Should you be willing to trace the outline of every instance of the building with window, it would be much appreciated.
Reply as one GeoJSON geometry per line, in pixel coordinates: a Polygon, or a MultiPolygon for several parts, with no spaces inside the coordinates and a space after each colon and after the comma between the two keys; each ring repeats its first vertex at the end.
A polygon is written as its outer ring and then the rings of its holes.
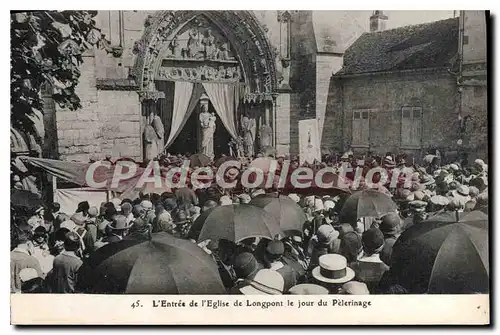
{"type": "Polygon", "coordinates": [[[374,11],[370,25],[371,31],[362,35],[345,51],[342,69],[332,76],[324,125],[322,131],[322,152],[336,152],[350,149],[365,153],[368,149],[382,154],[386,152],[405,152],[410,155],[419,156],[431,147],[436,147],[447,154],[454,155],[461,152],[476,153],[481,150],[484,158],[487,152],[483,148],[487,134],[486,127],[487,114],[486,103],[486,16],[484,11],[462,11],[459,17],[423,24],[384,30],[385,22],[389,18],[381,11],[374,11]],[[467,118],[470,121],[464,129],[467,118]]]}

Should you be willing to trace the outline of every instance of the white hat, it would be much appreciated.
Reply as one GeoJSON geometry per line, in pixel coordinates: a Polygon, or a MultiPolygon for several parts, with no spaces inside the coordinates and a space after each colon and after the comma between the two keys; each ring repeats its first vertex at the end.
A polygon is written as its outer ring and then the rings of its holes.
{"type": "Polygon", "coordinates": [[[288,193],[288,197],[295,201],[296,203],[300,202],[300,198],[297,194],[293,193],[289,194],[288,193]]]}
{"type": "Polygon", "coordinates": [[[319,261],[319,266],[315,267],[312,272],[313,277],[319,281],[327,283],[345,283],[351,280],[355,277],[355,272],[351,268],[347,267],[347,260],[344,256],[336,254],[328,254],[320,256],[319,261]]]}
{"type": "Polygon", "coordinates": [[[153,209],[153,205],[151,201],[147,200],[143,200],[140,204],[140,206],[146,210],[150,210],[153,209]]]}
{"type": "Polygon", "coordinates": [[[246,204],[250,202],[251,200],[251,199],[250,195],[249,195],[245,193],[241,194],[237,197],[239,198],[241,203],[246,204]]]}
{"type": "Polygon", "coordinates": [[[370,293],[366,284],[361,282],[355,281],[351,281],[346,283],[342,286],[342,292],[343,290],[345,294],[354,295],[369,295],[370,293]]]}
{"type": "Polygon", "coordinates": [[[324,208],[323,201],[320,199],[315,199],[314,204],[314,211],[317,212],[315,211],[320,211],[324,210],[324,208]]]}
{"type": "Polygon", "coordinates": [[[305,205],[309,207],[313,207],[315,202],[315,196],[313,195],[309,196],[308,196],[304,198],[305,202],[305,205]]]}
{"type": "Polygon", "coordinates": [[[33,268],[23,268],[19,273],[19,277],[21,281],[22,282],[26,282],[35,278],[38,278],[39,276],[37,270],[33,268]]]}
{"type": "Polygon", "coordinates": [[[70,220],[65,220],[67,221],[62,222],[60,226],[60,228],[65,228],[71,231],[75,230],[77,226],[76,225],[74,221],[70,220]]]}
{"type": "Polygon", "coordinates": [[[239,289],[244,295],[281,295],[283,291],[284,287],[284,280],[281,274],[274,270],[266,269],[260,269],[256,274],[253,280],[248,283],[250,284],[239,289]]]}
{"type": "Polygon", "coordinates": [[[324,209],[327,211],[331,209],[335,208],[335,203],[334,201],[329,199],[330,200],[325,200],[323,204],[324,204],[324,209]]]}
{"type": "Polygon", "coordinates": [[[233,204],[232,200],[229,196],[225,195],[223,196],[219,199],[219,205],[223,206],[227,205],[231,205],[233,204]]]}
{"type": "Polygon", "coordinates": [[[252,192],[251,197],[254,198],[259,195],[264,194],[265,194],[265,191],[262,189],[256,189],[256,190],[252,192]]]}

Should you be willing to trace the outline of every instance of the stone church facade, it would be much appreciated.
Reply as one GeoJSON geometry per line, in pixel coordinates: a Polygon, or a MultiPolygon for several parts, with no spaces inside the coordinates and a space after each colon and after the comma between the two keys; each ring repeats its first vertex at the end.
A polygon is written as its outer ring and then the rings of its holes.
{"type": "MultiPolygon", "coordinates": [[[[405,150],[418,153],[431,143],[455,148],[458,138],[451,124],[457,124],[458,115],[478,115],[470,123],[461,143],[470,150],[483,144],[468,140],[486,124],[486,47],[484,16],[463,13],[457,18],[424,25],[420,28],[400,28],[383,31],[384,14],[378,11],[370,21],[355,12],[333,11],[98,11],[97,24],[110,43],[108,52],[97,48],[85,53],[78,90],[83,108],[75,112],[61,109],[53,104],[48,93],[45,97],[43,157],[79,161],[93,159],[129,157],[141,162],[145,158],[144,129],[151,111],[159,115],[165,128],[164,141],[168,140],[175,102],[173,88],[176,82],[190,82],[194,84],[221,83],[238,87],[233,127],[241,134],[243,114],[255,119],[255,153],[260,149],[259,131],[267,127],[271,129],[271,144],[279,155],[295,155],[299,153],[298,120],[317,118],[323,153],[341,151],[351,148],[362,150],[369,148],[378,151],[405,150]],[[384,68],[374,67],[395,44],[400,46],[384,68]],[[417,30],[414,41],[403,41],[401,33],[404,29],[417,30]],[[439,59],[420,57],[428,45],[435,46],[430,53],[443,56],[439,59]],[[382,47],[375,50],[381,59],[366,58],[374,64],[363,64],[362,58],[372,54],[377,44],[382,47]],[[401,133],[411,129],[409,139],[403,144],[401,133]],[[447,41],[443,55],[440,37],[447,41]],[[428,65],[437,61],[440,69],[428,65]],[[468,41],[463,43],[465,33],[468,41]]],[[[196,151],[196,145],[187,142],[200,134],[193,120],[185,122],[176,139],[166,151],[184,147],[190,152],[196,151]]],[[[228,142],[231,137],[219,130],[219,142],[228,142]]],[[[218,153],[227,153],[223,143],[218,153]]]]}
{"type": "MultiPolygon", "coordinates": [[[[96,48],[84,55],[78,92],[82,102],[82,109],[74,112],[54,106],[47,94],[44,121],[47,135],[44,144],[44,157],[87,162],[90,158],[129,157],[140,161],[144,159],[143,131],[147,114],[153,109],[162,115],[166,138],[168,138],[172,104],[171,85],[174,81],[205,82],[228,82],[240,86],[235,122],[239,132],[241,115],[248,112],[256,119],[256,143],[255,152],[259,150],[259,128],[271,127],[271,143],[278,155],[298,154],[298,120],[317,116],[324,121],[331,74],[341,69],[343,51],[364,31],[350,12],[271,11],[99,11],[96,20],[98,26],[109,41],[111,53],[96,48]],[[213,38],[216,42],[213,49],[206,49],[202,56],[192,51],[194,44],[188,45],[194,28],[200,35],[198,48],[205,48],[204,39],[213,38]]],[[[188,122],[180,136],[193,124],[188,122]]]]}

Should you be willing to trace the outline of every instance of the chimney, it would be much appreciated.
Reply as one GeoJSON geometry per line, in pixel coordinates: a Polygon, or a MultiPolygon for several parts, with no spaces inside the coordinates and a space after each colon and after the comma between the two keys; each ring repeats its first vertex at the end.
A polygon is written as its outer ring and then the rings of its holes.
{"type": "Polygon", "coordinates": [[[385,30],[386,26],[386,21],[388,20],[388,16],[384,15],[382,10],[375,10],[370,18],[370,32],[374,32],[381,31],[385,30]]]}

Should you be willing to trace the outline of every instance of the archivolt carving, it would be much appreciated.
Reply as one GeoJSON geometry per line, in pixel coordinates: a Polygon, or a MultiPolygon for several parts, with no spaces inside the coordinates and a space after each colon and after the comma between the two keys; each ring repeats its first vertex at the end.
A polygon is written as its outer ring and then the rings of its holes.
{"type": "Polygon", "coordinates": [[[275,54],[262,27],[252,13],[248,11],[162,11],[149,18],[142,39],[134,44],[134,53],[138,55],[131,74],[136,78],[141,90],[146,90],[151,80],[163,78],[164,79],[181,79],[184,74],[190,78],[198,79],[232,81],[244,81],[249,88],[248,94],[273,94],[277,88],[275,54]],[[185,41],[175,40],[176,35],[188,36],[187,27],[197,26],[193,23],[199,22],[200,28],[189,32],[189,37],[185,41]],[[178,64],[195,63],[198,61],[208,61],[210,64],[197,64],[180,67],[194,69],[189,71],[180,70],[178,64]],[[208,28],[203,26],[206,20],[215,26],[219,36],[208,28]],[[211,73],[210,67],[218,70],[216,74],[202,77],[199,73],[211,73]],[[167,66],[162,62],[167,59],[167,66]]]}

